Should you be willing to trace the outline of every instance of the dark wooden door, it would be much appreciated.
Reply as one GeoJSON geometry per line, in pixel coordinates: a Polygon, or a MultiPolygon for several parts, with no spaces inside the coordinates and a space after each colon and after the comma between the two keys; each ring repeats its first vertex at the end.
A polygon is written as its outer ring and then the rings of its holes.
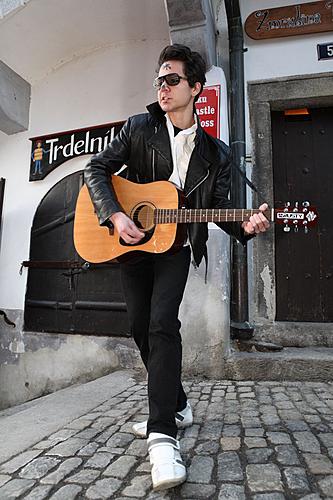
{"type": "Polygon", "coordinates": [[[279,227],[275,227],[276,297],[276,319],[290,321],[325,322],[333,322],[333,245],[332,202],[333,170],[332,150],[333,146],[333,108],[309,109],[310,114],[290,117],[281,112],[272,112],[273,162],[275,206],[279,206],[286,201],[309,201],[316,206],[319,214],[318,225],[310,229],[308,235],[302,231],[286,233],[279,227]]]}
{"type": "Polygon", "coordinates": [[[75,251],[73,240],[73,226],[75,206],[79,190],[83,182],[82,172],[78,172],[63,179],[50,190],[41,202],[35,214],[31,234],[30,259],[26,264],[28,268],[28,276],[25,306],[25,329],[32,331],[129,336],[126,307],[121,289],[119,268],[117,264],[90,265],[82,260],[75,251]]]}

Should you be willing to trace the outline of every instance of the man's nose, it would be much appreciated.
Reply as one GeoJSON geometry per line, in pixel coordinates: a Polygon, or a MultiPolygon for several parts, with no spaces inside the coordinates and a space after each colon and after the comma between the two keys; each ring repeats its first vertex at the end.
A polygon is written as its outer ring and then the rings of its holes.
{"type": "Polygon", "coordinates": [[[169,90],[169,87],[166,81],[164,80],[162,83],[161,87],[161,91],[163,88],[164,90],[167,89],[169,90]]]}

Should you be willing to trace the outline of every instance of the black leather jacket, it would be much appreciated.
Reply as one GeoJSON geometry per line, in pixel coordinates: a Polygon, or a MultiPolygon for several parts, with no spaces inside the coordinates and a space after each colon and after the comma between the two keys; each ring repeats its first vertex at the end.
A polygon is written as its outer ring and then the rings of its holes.
{"type": "MultiPolygon", "coordinates": [[[[142,183],[169,179],[173,170],[173,164],[169,137],[164,114],[157,102],[147,107],[148,113],[136,115],[128,119],[119,133],[104,151],[93,156],[87,165],[85,171],[85,182],[88,188],[101,225],[109,224],[108,218],[114,213],[122,210],[117,201],[109,181],[110,175],[116,173],[123,165],[127,165],[126,174],[127,179],[135,182],[142,183]]],[[[184,188],[184,192],[189,208],[231,208],[228,196],[230,185],[230,149],[221,141],[212,137],[201,128],[198,121],[198,127],[195,140],[195,146],[190,161],[184,188]]],[[[195,262],[198,266],[206,252],[206,242],[208,238],[208,229],[206,223],[190,223],[189,228],[189,237],[195,262]]],[[[245,234],[239,223],[217,223],[224,231],[234,236],[243,244],[250,238],[245,234]]]]}

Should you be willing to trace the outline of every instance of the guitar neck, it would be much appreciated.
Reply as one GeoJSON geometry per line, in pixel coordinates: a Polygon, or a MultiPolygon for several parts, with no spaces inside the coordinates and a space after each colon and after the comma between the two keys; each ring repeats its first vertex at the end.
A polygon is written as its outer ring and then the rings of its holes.
{"type": "MultiPolygon", "coordinates": [[[[154,221],[156,224],[171,223],[192,223],[225,222],[239,222],[248,220],[251,216],[260,212],[260,209],[155,209],[154,214],[154,221]]],[[[270,221],[274,221],[274,209],[263,212],[266,218],[270,221]]]]}

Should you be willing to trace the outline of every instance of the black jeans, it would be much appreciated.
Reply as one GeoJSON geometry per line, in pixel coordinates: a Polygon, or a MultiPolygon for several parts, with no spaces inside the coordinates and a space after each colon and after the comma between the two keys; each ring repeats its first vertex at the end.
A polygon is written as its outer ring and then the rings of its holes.
{"type": "Polygon", "coordinates": [[[140,351],[141,356],[148,372],[148,385],[149,415],[147,433],[158,432],[169,435],[175,438],[177,434],[177,428],[175,422],[175,412],[183,410],[186,405],[187,399],[181,383],[182,343],[179,331],[181,324],[178,318],[179,307],[181,303],[188,275],[190,260],[190,247],[186,246],[174,254],[145,254],[137,261],[121,264],[121,275],[132,335],[140,351]]]}

